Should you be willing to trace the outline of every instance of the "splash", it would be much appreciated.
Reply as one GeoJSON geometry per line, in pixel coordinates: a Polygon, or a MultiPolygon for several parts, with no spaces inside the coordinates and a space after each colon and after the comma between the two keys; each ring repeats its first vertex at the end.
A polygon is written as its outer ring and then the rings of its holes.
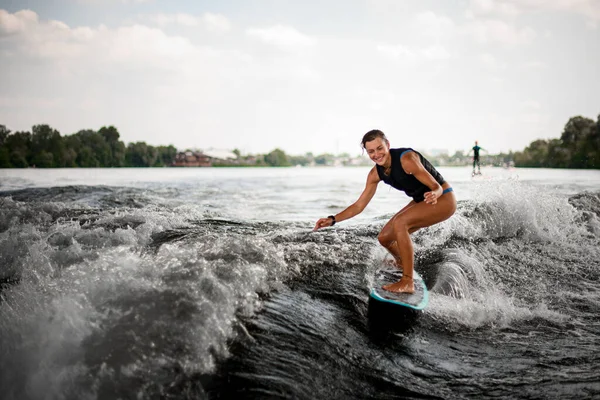
{"type": "Polygon", "coordinates": [[[449,322],[455,328],[507,327],[513,324],[540,318],[550,323],[563,323],[567,316],[557,306],[560,296],[555,288],[566,288],[578,292],[578,286],[598,275],[599,244],[594,233],[597,207],[597,195],[578,195],[571,199],[545,188],[533,187],[516,182],[491,182],[480,185],[474,200],[460,202],[457,213],[449,220],[418,232],[415,236],[417,267],[436,272],[428,314],[437,320],[449,322]]]}

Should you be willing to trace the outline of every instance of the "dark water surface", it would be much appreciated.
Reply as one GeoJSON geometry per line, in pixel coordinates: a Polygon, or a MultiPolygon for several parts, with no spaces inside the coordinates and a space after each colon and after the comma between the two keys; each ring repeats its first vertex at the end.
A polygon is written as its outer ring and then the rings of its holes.
{"type": "Polygon", "coordinates": [[[430,305],[422,312],[406,314],[370,306],[368,293],[374,273],[386,257],[376,238],[382,225],[409,200],[383,186],[365,212],[354,219],[315,233],[310,232],[317,218],[338,212],[357,198],[365,183],[367,168],[326,169],[211,169],[0,171],[0,398],[5,399],[105,399],[292,398],[296,399],[495,398],[559,399],[600,398],[600,171],[486,170],[483,178],[473,181],[466,168],[440,169],[454,187],[459,201],[458,211],[449,221],[414,233],[416,266],[430,288],[430,305]]]}

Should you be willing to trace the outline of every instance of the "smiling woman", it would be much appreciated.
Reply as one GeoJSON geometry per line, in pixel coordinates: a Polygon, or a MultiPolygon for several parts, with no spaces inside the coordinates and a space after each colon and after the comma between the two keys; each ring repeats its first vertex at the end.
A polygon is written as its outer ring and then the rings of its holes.
{"type": "Polygon", "coordinates": [[[362,145],[375,165],[369,172],[365,188],[357,201],[338,214],[319,219],[316,224],[314,230],[333,225],[337,222],[349,219],[361,213],[374,196],[378,183],[381,181],[405,193],[414,199],[392,217],[379,233],[378,240],[393,256],[397,267],[402,268],[402,278],[398,282],[382,287],[388,291],[400,293],[414,293],[414,250],[410,235],[421,228],[427,227],[445,220],[452,216],[456,210],[456,200],[452,188],[435,168],[421,154],[410,148],[390,149],[390,144],[384,133],[379,130],[371,130],[363,136],[362,145]]]}

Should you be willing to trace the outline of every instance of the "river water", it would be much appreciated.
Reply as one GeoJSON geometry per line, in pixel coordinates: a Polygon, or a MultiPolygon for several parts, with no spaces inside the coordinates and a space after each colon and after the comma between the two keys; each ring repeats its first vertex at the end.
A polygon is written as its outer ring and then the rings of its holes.
{"type": "Polygon", "coordinates": [[[424,276],[430,290],[430,304],[424,311],[406,318],[391,313],[373,315],[368,295],[374,272],[387,256],[376,240],[382,225],[410,199],[381,183],[374,200],[360,216],[314,233],[310,231],[318,218],[338,212],[358,198],[364,186],[368,167],[348,168],[257,168],[0,170],[0,391],[2,399],[109,399],[288,398],[299,399],[486,398],[575,399],[600,397],[600,171],[483,168],[483,176],[472,179],[469,168],[438,168],[453,186],[458,200],[458,210],[450,220],[414,233],[416,269],[424,276]]]}

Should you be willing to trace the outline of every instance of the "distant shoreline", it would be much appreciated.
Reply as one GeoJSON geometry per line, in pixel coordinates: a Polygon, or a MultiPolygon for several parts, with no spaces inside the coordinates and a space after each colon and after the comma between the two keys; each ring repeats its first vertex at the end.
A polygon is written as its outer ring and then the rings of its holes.
{"type": "MultiPolygon", "coordinates": [[[[159,167],[153,166],[148,167],[144,166],[140,167],[131,166],[113,167],[47,167],[41,168],[33,167],[17,168],[19,167],[4,168],[0,168],[0,171],[5,170],[57,170],[61,169],[70,170],[112,169],[172,169],[176,170],[201,169],[231,169],[235,168],[244,169],[251,168],[255,169],[259,168],[272,169],[292,169],[301,168],[305,169],[322,168],[332,169],[339,168],[369,168],[374,165],[326,165],[304,166],[299,165],[291,166],[250,165],[215,165],[213,166],[194,167],[174,166],[163,166],[159,167]]],[[[600,170],[600,168],[585,168],[563,167],[520,166],[511,166],[507,167],[492,165],[482,165],[482,168],[504,169],[508,170],[517,169],[543,169],[595,171],[600,170]]],[[[465,165],[435,165],[436,168],[471,168],[471,164],[465,165]]]]}
{"type": "MultiPolygon", "coordinates": [[[[214,150],[179,150],[172,146],[153,146],[143,142],[125,143],[120,140],[120,134],[114,126],[103,127],[98,130],[81,130],[75,134],[64,136],[47,124],[33,126],[31,132],[13,132],[0,124],[0,168],[115,168],[130,167],[134,168],[179,167],[185,168],[200,167],[231,168],[262,167],[363,166],[372,165],[366,155],[334,154],[327,152],[320,154],[306,153],[302,155],[291,155],[278,148],[266,154],[243,154],[238,149],[218,151],[214,150]]],[[[493,154],[488,154],[486,149],[479,148],[486,153],[481,156],[481,164],[499,167],[557,168],[562,169],[600,169],[600,115],[598,121],[580,116],[569,118],[560,139],[539,139],[532,142],[523,151],[493,154]]],[[[474,148],[465,147],[464,151],[458,149],[453,155],[446,151],[433,151],[430,155],[426,149],[417,149],[436,167],[472,165],[474,148]]]]}

